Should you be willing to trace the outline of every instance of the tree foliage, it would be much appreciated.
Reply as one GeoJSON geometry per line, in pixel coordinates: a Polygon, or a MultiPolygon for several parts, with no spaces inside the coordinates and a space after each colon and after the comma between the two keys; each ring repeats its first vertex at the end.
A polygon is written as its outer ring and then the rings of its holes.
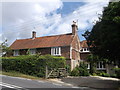
{"type": "Polygon", "coordinates": [[[92,54],[97,55],[102,58],[105,58],[109,60],[109,62],[113,62],[116,63],[116,61],[119,65],[120,61],[120,52],[119,54],[120,48],[120,44],[119,46],[120,38],[120,2],[110,2],[108,6],[104,8],[103,14],[98,22],[97,21],[95,26],[94,24],[94,26],[91,32],[90,32],[88,31],[87,32],[87,33],[89,32],[87,35],[85,31],[84,36],[86,35],[86,37],[85,37],[87,40],[89,46],[92,53],[92,54]]]}
{"type": "Polygon", "coordinates": [[[6,40],[0,44],[0,48],[1,52],[0,51],[1,56],[10,56],[12,54],[12,50],[10,48],[7,43],[7,40],[6,40]]]}

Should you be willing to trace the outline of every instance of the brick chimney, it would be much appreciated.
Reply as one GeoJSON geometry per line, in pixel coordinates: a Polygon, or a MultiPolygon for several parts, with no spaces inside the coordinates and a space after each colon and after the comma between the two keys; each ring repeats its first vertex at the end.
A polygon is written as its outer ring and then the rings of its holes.
{"type": "Polygon", "coordinates": [[[75,35],[77,34],[78,27],[75,21],[74,20],[72,26],[71,24],[72,28],[72,34],[75,35]]]}
{"type": "Polygon", "coordinates": [[[34,30],[32,33],[32,39],[35,39],[36,37],[36,32],[34,30]]]}

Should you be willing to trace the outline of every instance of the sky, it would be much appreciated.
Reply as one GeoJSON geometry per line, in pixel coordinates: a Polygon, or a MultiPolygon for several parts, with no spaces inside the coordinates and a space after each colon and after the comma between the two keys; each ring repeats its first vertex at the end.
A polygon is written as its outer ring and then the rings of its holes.
{"type": "Polygon", "coordinates": [[[82,0],[74,2],[57,0],[52,1],[50,2],[46,2],[48,1],[42,2],[1,2],[0,5],[0,12],[2,12],[2,14],[0,14],[0,23],[0,39],[1,37],[0,43],[4,41],[6,39],[8,40],[8,44],[10,45],[17,39],[22,39],[31,38],[32,36],[32,31],[36,31],[38,37],[63,34],[69,33],[73,32],[72,31],[71,25],[73,21],[77,21],[78,29],[78,33],[80,40],[81,41],[86,39],[80,34],[82,34],[86,31],[84,30],[91,30],[96,21],[98,21],[99,14],[102,14],[103,8],[104,6],[105,8],[108,4],[109,0],[95,0],[97,1],[91,0],[86,0],[82,1],[82,0]]]}

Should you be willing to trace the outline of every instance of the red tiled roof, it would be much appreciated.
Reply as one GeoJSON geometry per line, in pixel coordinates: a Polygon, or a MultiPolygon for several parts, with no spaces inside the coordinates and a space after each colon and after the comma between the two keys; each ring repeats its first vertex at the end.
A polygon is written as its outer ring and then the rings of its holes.
{"type": "Polygon", "coordinates": [[[82,48],[88,47],[87,42],[88,41],[84,40],[80,42],[81,47],[84,47],[82,48]]]}
{"type": "Polygon", "coordinates": [[[73,39],[73,37],[72,33],[68,33],[70,34],[64,34],[60,35],[50,36],[38,37],[34,39],[30,38],[31,39],[20,39],[15,41],[10,47],[12,50],[19,49],[23,49],[38,48],[50,47],[65,46],[69,46],[71,43],[73,39]]]}

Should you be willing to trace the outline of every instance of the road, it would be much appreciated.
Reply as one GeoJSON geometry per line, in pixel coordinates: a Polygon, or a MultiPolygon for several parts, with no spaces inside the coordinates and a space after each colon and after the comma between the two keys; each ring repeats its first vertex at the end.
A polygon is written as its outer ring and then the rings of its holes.
{"type": "Polygon", "coordinates": [[[2,78],[2,82],[0,82],[0,86],[2,87],[2,90],[7,90],[5,89],[9,90],[12,89],[13,90],[17,90],[15,89],[19,90],[17,89],[24,90],[30,90],[34,88],[34,89],[38,89],[39,90],[41,88],[53,88],[51,89],[56,88],[67,88],[71,89],[69,88],[73,89],[73,88],[81,90],[87,90],[89,89],[84,89],[81,87],[82,88],[78,87],[70,86],[63,84],[52,82],[45,80],[34,80],[23,78],[18,77],[14,77],[2,75],[0,75],[0,78],[2,78]]]}
{"type": "Polygon", "coordinates": [[[70,77],[62,78],[61,81],[67,83],[71,83],[69,84],[75,85],[80,87],[84,86],[85,87],[93,88],[99,90],[120,90],[120,79],[116,78],[107,77],[95,76],[90,76],[86,77],[70,77]]]}

